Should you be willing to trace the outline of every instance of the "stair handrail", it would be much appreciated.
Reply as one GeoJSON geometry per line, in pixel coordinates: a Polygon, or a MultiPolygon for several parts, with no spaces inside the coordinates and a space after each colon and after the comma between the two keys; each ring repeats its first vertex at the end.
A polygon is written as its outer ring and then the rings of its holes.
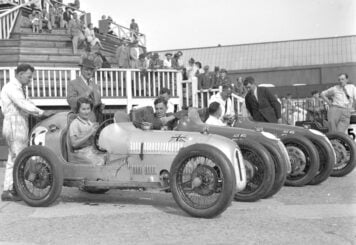
{"type": "MultiPolygon", "coordinates": [[[[118,28],[118,35],[119,39],[123,39],[123,38],[131,40],[133,36],[133,32],[132,30],[128,28],[118,24],[114,22],[111,22],[111,24],[112,24],[118,28]]],[[[139,45],[146,47],[146,38],[145,34],[138,32],[135,31],[135,32],[137,36],[137,40],[139,43],[139,45]]]]}
{"type": "Polygon", "coordinates": [[[11,33],[15,25],[16,19],[18,15],[20,9],[29,5],[36,2],[36,0],[32,0],[32,1],[27,2],[19,5],[13,8],[12,8],[5,12],[1,14],[0,15],[0,39],[9,39],[11,33]]]}

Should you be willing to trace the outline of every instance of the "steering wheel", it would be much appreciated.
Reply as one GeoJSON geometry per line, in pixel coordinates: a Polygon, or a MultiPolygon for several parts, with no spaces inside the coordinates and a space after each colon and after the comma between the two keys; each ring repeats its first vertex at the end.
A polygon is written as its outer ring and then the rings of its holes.
{"type": "Polygon", "coordinates": [[[97,150],[104,153],[106,152],[106,150],[100,147],[98,144],[100,134],[103,129],[104,128],[109,125],[113,123],[114,123],[114,119],[112,118],[110,119],[108,119],[101,123],[95,133],[94,138],[94,145],[97,150]]]}

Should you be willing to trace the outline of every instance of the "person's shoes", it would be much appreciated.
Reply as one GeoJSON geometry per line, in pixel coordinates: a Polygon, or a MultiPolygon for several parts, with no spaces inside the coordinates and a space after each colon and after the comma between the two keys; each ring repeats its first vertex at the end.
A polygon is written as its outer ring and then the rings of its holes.
{"type": "Polygon", "coordinates": [[[3,193],[1,195],[1,200],[4,201],[15,201],[13,202],[21,201],[21,199],[17,194],[15,191],[3,191],[3,193]]]}

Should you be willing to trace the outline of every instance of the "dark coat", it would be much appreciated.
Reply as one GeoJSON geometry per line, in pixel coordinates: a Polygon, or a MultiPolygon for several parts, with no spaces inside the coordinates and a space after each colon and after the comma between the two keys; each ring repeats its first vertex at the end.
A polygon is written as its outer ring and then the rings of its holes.
{"type": "Polygon", "coordinates": [[[246,107],[249,112],[253,118],[254,121],[268,122],[273,123],[277,123],[277,121],[281,116],[281,106],[273,94],[266,88],[262,87],[258,87],[257,92],[258,102],[255,96],[251,92],[247,93],[245,99],[246,107]]]}
{"type": "MultiPolygon", "coordinates": [[[[81,77],[77,77],[77,78],[69,82],[68,86],[67,95],[67,101],[72,111],[75,112],[77,111],[77,102],[78,98],[83,97],[88,97],[93,101],[94,109],[99,108],[101,104],[101,98],[100,91],[97,85],[93,83],[93,90],[90,94],[91,95],[87,96],[88,95],[90,91],[90,89],[86,82],[81,77]]],[[[89,118],[96,122],[96,117],[89,118]]]]}

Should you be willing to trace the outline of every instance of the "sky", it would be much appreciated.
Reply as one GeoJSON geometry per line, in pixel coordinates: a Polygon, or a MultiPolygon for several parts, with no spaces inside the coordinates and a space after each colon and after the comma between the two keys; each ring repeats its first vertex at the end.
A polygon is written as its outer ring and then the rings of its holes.
{"type": "MultiPolygon", "coordinates": [[[[356,34],[356,0],[218,0],[103,0],[81,0],[81,9],[91,13],[93,25],[97,27],[97,21],[102,15],[111,16],[116,23],[128,27],[132,18],[138,23],[140,31],[146,34],[147,44],[147,50],[152,51],[201,47],[208,47],[220,45],[227,45],[301,39],[350,35],[356,34]]],[[[72,2],[74,0],[68,0],[63,3],[72,2]]]]}

